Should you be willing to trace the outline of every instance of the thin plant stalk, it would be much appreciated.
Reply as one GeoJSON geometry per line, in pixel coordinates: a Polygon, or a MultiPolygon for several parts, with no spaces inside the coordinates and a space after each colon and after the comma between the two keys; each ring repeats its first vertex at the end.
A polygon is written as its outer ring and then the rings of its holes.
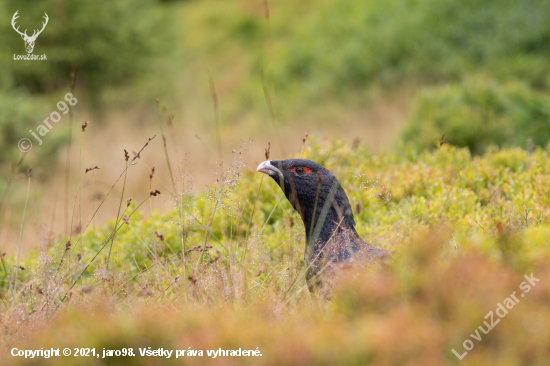
{"type": "MultiPolygon", "coordinates": [[[[121,223],[118,227],[114,229],[110,235],[94,256],[82,270],[78,276],[73,282],[61,300],[61,304],[63,302],[72,289],[80,279],[89,266],[94,262],[97,257],[106,246],[114,235],[121,229],[124,224],[125,223],[121,223]]],[[[141,206],[144,203],[152,196],[150,195],[142,201],[128,216],[129,219],[141,206]]],[[[58,305],[56,309],[60,306],[58,305]]]]}
{"type": "Polygon", "coordinates": [[[163,146],[167,163],[167,164],[171,179],[174,192],[176,192],[175,183],[175,182],[168,152],[166,140],[163,130],[162,126],[161,115],[159,108],[159,102],[157,98],[157,107],[158,121],[162,139],[163,141],[163,146]]]}
{"type": "MultiPolygon", "coordinates": [[[[78,191],[79,201],[79,233],[81,237],[82,235],[82,196],[81,192],[82,184],[80,184],[79,187],[78,191]]],[[[79,171],[81,171],[82,167],[82,150],[83,144],[84,128],[83,126],[80,141],[79,162],[79,171]]],[[[81,256],[84,258],[83,245],[83,240],[81,240],[80,243],[81,256]]],[[[72,225],[71,227],[71,232],[72,230],[72,225]]]]}
{"type": "Polygon", "coordinates": [[[154,139],[156,135],[151,138],[148,139],[148,140],[138,153],[133,158],[116,180],[102,200],[101,202],[88,222],[86,226],[82,231],[76,244],[77,244],[81,241],[82,235],[87,229],[90,224],[95,217],[97,213],[102,206],[105,201],[116,185],[125,172],[127,171],[129,167],[133,165],[132,163],[139,157],[141,153],[148,145],[150,141],[154,139]]]}
{"type": "MultiPolygon", "coordinates": [[[[72,232],[72,228],[67,227],[68,223],[68,208],[70,173],[72,141],[73,129],[73,116],[72,107],[69,103],[69,136],[66,153],[65,180],[64,211],[64,230],[67,234],[67,229],[71,230],[72,232]]],[[[76,79],[76,66],[74,61],[72,64],[72,69],[70,74],[71,82],[70,87],[70,91],[74,96],[74,90],[76,79]]]]}
{"type": "Polygon", "coordinates": [[[28,174],[28,179],[27,190],[24,207],[22,220],[20,229],[20,233],[18,247],[18,251],[16,263],[16,269],[14,272],[15,279],[14,277],[13,296],[15,302],[15,295],[17,284],[18,275],[20,267],[20,256],[21,252],[22,240],[24,225],[30,189],[31,180],[32,174],[31,175],[32,167],[29,167],[28,174]]]}
{"type": "MultiPolygon", "coordinates": [[[[117,227],[120,219],[120,212],[122,205],[122,201],[123,201],[126,183],[128,166],[128,162],[126,159],[126,167],[124,173],[124,177],[122,191],[117,214],[117,218],[115,224],[115,228],[117,227]]],[[[110,245],[107,259],[106,268],[108,269],[110,261],[110,258],[114,241],[114,235],[111,241],[111,245],[110,245]]]]}

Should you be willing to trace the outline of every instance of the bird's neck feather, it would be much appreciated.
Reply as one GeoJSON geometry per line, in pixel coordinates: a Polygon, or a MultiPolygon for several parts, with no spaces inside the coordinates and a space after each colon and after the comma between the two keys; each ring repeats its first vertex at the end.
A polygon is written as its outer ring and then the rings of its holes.
{"type": "Polygon", "coordinates": [[[333,234],[336,229],[347,230],[351,232],[356,233],[353,222],[353,214],[343,215],[337,211],[334,207],[331,206],[323,222],[319,222],[319,219],[322,215],[322,207],[318,207],[314,216],[313,214],[314,210],[306,206],[304,209],[303,221],[305,229],[307,242],[309,243],[311,238],[310,237],[315,230],[317,225],[321,225],[322,228],[316,241],[327,242],[333,234]]]}

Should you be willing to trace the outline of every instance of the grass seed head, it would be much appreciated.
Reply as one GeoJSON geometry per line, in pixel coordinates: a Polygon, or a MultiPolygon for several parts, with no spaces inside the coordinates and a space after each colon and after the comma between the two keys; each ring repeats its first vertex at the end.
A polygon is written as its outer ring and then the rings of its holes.
{"type": "Polygon", "coordinates": [[[268,142],[268,148],[265,149],[265,156],[266,160],[269,160],[270,154],[270,142],[268,142]]]}
{"type": "Polygon", "coordinates": [[[93,166],[95,167],[86,168],[85,173],[88,173],[90,171],[100,169],[98,166],[93,166]]]}

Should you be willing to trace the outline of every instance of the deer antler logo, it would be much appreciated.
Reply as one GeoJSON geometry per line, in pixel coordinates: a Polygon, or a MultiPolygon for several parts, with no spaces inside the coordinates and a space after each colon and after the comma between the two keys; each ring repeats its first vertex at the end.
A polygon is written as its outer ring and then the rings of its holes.
{"type": "Polygon", "coordinates": [[[43,31],[47,24],[49,19],[46,13],[45,14],[44,19],[45,17],[45,22],[41,23],[44,25],[40,31],[34,30],[34,32],[32,36],[28,36],[26,33],[27,29],[23,32],[19,32],[19,27],[16,28],[16,20],[19,16],[18,17],[18,12],[17,10],[13,17],[11,23],[14,30],[21,35],[25,43],[25,46],[27,53],[32,53],[35,43],[36,39],[41,32],[43,31]]]}

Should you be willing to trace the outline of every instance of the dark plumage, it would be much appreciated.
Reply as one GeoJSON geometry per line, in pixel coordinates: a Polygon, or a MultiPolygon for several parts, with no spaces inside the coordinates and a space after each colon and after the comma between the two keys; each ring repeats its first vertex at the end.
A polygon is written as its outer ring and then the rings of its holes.
{"type": "Polygon", "coordinates": [[[286,197],[300,215],[305,226],[306,238],[306,251],[305,258],[309,264],[308,281],[311,287],[311,279],[315,277],[321,269],[345,263],[350,263],[360,257],[366,260],[371,260],[387,256],[389,252],[369,245],[359,237],[355,229],[355,222],[351,206],[345,192],[334,175],[324,167],[312,161],[303,159],[278,160],[263,161],[258,167],[257,171],[268,175],[276,181],[283,190],[286,197]]]}

